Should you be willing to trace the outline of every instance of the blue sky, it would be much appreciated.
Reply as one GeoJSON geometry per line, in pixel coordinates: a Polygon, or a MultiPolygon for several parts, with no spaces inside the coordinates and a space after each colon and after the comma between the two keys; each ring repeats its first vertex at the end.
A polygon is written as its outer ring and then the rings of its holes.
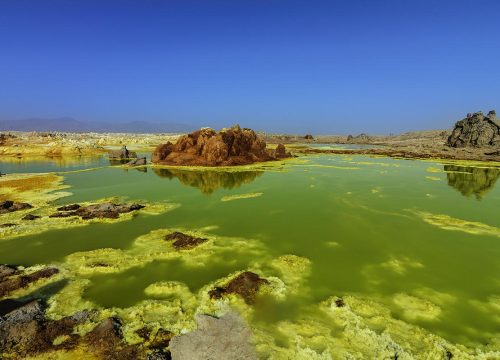
{"type": "Polygon", "coordinates": [[[494,109],[500,99],[500,1],[349,0],[337,1],[251,0],[202,1],[178,0],[106,1],[78,0],[0,0],[0,119],[70,116],[83,121],[126,121],[177,122],[218,128],[236,123],[261,130],[285,132],[338,133],[384,133],[423,129],[450,128],[454,122],[470,111],[494,109]]]}

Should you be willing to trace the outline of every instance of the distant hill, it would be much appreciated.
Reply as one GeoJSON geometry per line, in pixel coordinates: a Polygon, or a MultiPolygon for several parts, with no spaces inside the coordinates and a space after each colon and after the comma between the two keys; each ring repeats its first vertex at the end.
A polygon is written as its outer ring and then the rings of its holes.
{"type": "Polygon", "coordinates": [[[175,123],[152,123],[144,121],[137,121],[120,123],[104,122],[85,122],[74,119],[70,117],[64,117],[60,118],[31,118],[19,120],[0,120],[0,131],[35,131],[46,132],[50,131],[71,132],[103,132],[126,133],[183,133],[192,131],[196,128],[190,125],[175,123]]]}

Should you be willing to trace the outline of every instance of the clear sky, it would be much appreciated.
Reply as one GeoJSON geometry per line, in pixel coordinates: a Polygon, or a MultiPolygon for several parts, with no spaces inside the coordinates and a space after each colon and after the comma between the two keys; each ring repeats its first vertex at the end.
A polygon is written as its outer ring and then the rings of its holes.
{"type": "Polygon", "coordinates": [[[340,1],[290,0],[139,0],[135,1],[121,0],[0,0],[0,119],[70,116],[83,121],[126,121],[177,122],[218,128],[236,123],[261,130],[288,132],[334,133],[384,133],[435,128],[448,128],[468,112],[500,108],[500,1],[430,0],[344,0],[340,1]]]}

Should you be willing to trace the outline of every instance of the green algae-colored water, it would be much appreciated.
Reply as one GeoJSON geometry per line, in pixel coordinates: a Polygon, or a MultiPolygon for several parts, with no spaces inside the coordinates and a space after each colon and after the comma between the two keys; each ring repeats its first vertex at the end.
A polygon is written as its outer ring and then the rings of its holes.
{"type": "MultiPolygon", "coordinates": [[[[499,309],[483,305],[500,296],[500,187],[494,185],[500,175],[500,168],[424,161],[415,161],[359,156],[318,155],[287,162],[278,167],[261,168],[255,171],[226,172],[212,170],[194,171],[160,168],[127,169],[106,167],[86,172],[62,173],[73,195],[59,200],[60,204],[89,201],[112,196],[152,202],[165,201],[180,204],[176,209],[157,216],[141,214],[128,221],[57,230],[0,242],[0,262],[27,265],[64,262],[66,256],[76,252],[102,248],[128,249],[136,238],[152,230],[166,228],[203,229],[216,236],[238,237],[263,243],[266,253],[273,257],[290,254],[308,258],[312,265],[302,291],[279,303],[265,297],[256,302],[255,321],[273,323],[279,320],[298,318],[316,304],[331,296],[360,295],[385,302],[394,317],[418,325],[457,344],[485,344],[499,329],[499,309]],[[429,294],[448,300],[441,303],[441,313],[436,317],[414,317],[398,304],[398,294],[420,295],[429,294]],[[248,193],[261,195],[256,197],[221,201],[223,197],[248,193]]],[[[194,292],[205,285],[236,271],[245,269],[258,260],[255,254],[229,247],[195,269],[178,260],[159,260],[115,274],[90,275],[91,283],[83,296],[105,307],[129,307],[148,297],[143,289],[158,281],[182,281],[194,292]]],[[[31,171],[26,165],[22,172],[31,171]]]]}

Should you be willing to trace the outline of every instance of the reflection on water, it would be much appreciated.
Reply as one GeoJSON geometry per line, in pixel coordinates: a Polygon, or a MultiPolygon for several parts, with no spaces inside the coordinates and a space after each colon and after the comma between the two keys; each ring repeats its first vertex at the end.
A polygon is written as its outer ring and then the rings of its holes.
{"type": "Polygon", "coordinates": [[[111,158],[110,156],[109,160],[109,164],[112,166],[122,165],[127,164],[130,160],[131,159],[111,158]]]}
{"type": "MultiPolygon", "coordinates": [[[[110,158],[109,159],[109,164],[112,166],[116,166],[125,165],[129,163],[130,159],[110,158]]],[[[141,172],[147,173],[147,166],[143,166],[140,165],[136,166],[127,166],[123,167],[123,170],[127,172],[130,170],[135,171],[135,170],[141,172]]]]}
{"type": "Polygon", "coordinates": [[[469,197],[469,196],[474,195],[479,200],[490,190],[493,188],[497,180],[500,176],[500,168],[488,168],[468,167],[452,165],[444,165],[444,170],[447,174],[448,185],[452,186],[465,196],[469,197]]]}
{"type": "Polygon", "coordinates": [[[153,170],[158,176],[172,179],[177,178],[182,184],[199,188],[202,193],[206,194],[210,194],[219,188],[230,189],[236,188],[244,184],[250,183],[263,174],[263,171],[243,171],[227,172],[211,170],[207,171],[196,171],[176,169],[154,168],[153,166],[153,170]]]}
{"type": "Polygon", "coordinates": [[[31,156],[18,157],[11,157],[7,156],[2,158],[0,162],[0,172],[9,174],[10,173],[31,173],[68,171],[69,170],[77,170],[106,165],[106,159],[103,155],[87,156],[31,156]]]}

